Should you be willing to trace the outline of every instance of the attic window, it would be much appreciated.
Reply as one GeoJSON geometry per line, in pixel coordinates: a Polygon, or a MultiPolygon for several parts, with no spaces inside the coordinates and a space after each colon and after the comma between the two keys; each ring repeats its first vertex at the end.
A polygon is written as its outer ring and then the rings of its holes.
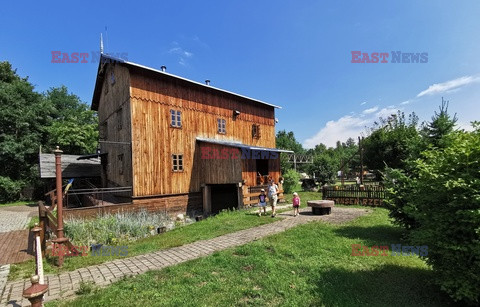
{"type": "Polygon", "coordinates": [[[183,171],[183,154],[172,154],[172,159],[173,165],[172,170],[175,172],[179,172],[183,171]]]}
{"type": "Polygon", "coordinates": [[[260,138],[260,125],[254,124],[252,126],[252,137],[258,139],[260,138]]]}
{"type": "Polygon", "coordinates": [[[181,111],[177,110],[175,110],[171,109],[170,111],[171,127],[181,128],[181,111]]]}
{"type": "Polygon", "coordinates": [[[218,133],[222,134],[226,134],[226,123],[225,119],[219,119],[221,118],[217,119],[218,133]]]}

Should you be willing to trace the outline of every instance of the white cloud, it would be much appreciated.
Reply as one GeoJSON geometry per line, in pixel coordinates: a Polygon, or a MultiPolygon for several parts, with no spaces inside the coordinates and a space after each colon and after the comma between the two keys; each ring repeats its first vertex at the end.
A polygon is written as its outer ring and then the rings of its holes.
{"type": "Polygon", "coordinates": [[[407,100],[402,102],[401,101],[400,105],[406,105],[411,103],[411,101],[409,100],[407,100]]]}
{"type": "Polygon", "coordinates": [[[465,76],[459,78],[441,83],[434,84],[430,86],[425,90],[421,92],[417,95],[417,97],[421,97],[427,95],[432,95],[441,93],[458,89],[469,84],[480,81],[480,77],[476,76],[465,76]]]}
{"type": "Polygon", "coordinates": [[[304,141],[303,147],[308,148],[312,148],[321,143],[333,148],[338,140],[342,141],[346,141],[349,137],[356,138],[360,133],[370,122],[370,121],[362,119],[358,117],[348,115],[342,117],[336,121],[330,121],[314,136],[304,141]]]}
{"type": "Polygon", "coordinates": [[[325,126],[318,131],[313,137],[306,139],[303,143],[304,148],[312,148],[321,143],[325,144],[328,147],[335,147],[337,141],[345,142],[350,137],[356,139],[362,132],[366,132],[367,127],[372,127],[374,123],[380,117],[386,118],[392,114],[396,114],[399,109],[394,106],[389,106],[378,111],[378,107],[365,110],[362,114],[354,115],[346,115],[335,121],[328,121],[325,126]]]}
{"type": "Polygon", "coordinates": [[[368,102],[365,101],[360,104],[362,106],[366,104],[368,102]]]}
{"type": "Polygon", "coordinates": [[[169,49],[168,53],[177,55],[179,56],[178,63],[183,66],[189,65],[188,64],[187,60],[193,57],[194,54],[193,53],[182,48],[178,43],[179,42],[172,42],[172,48],[169,49]]]}
{"type": "Polygon", "coordinates": [[[363,114],[370,114],[376,112],[379,108],[376,106],[368,109],[364,109],[366,110],[362,111],[363,114]]]}
{"type": "Polygon", "coordinates": [[[383,108],[375,114],[376,118],[383,117],[381,118],[385,118],[393,114],[397,114],[399,108],[395,108],[394,106],[390,106],[392,107],[383,108]]]}

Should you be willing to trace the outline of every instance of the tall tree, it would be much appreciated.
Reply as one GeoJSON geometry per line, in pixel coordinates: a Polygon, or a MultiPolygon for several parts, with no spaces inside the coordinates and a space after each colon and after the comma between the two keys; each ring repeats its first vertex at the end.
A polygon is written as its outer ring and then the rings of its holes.
{"type": "Polygon", "coordinates": [[[48,133],[48,142],[44,145],[51,150],[58,144],[65,153],[74,154],[83,154],[95,152],[98,140],[98,120],[94,111],[89,110],[89,106],[82,102],[78,96],[68,92],[67,87],[63,86],[58,88],[52,88],[44,94],[47,104],[51,106],[51,123],[46,129],[48,133]]]}
{"type": "Polygon", "coordinates": [[[457,121],[456,113],[451,117],[448,113],[448,101],[444,101],[442,96],[442,103],[439,108],[439,112],[435,112],[434,116],[432,118],[431,122],[428,122],[424,127],[422,131],[422,135],[427,143],[434,147],[441,148],[446,146],[445,142],[446,142],[445,136],[453,132],[457,121]]]}
{"type": "Polygon", "coordinates": [[[20,192],[24,187],[34,184],[38,178],[38,149],[42,144],[47,150],[54,149],[56,145],[60,145],[65,153],[76,154],[91,153],[95,151],[98,137],[96,116],[75,94],[69,94],[66,87],[53,88],[42,95],[34,91],[33,85],[28,82],[28,78],[21,78],[8,62],[0,62],[0,166],[0,201],[16,200],[20,196],[20,192]]]}
{"type": "Polygon", "coordinates": [[[282,149],[291,150],[298,154],[306,152],[305,151],[302,145],[297,141],[295,137],[293,132],[291,131],[287,133],[285,130],[282,130],[277,133],[276,138],[276,147],[282,149]]]}
{"type": "Polygon", "coordinates": [[[0,201],[12,200],[19,196],[20,190],[35,177],[37,170],[35,166],[38,156],[38,148],[46,138],[47,134],[44,129],[48,122],[50,108],[38,93],[34,92],[34,88],[32,84],[28,82],[28,78],[20,78],[9,62],[0,62],[0,119],[0,166],[0,201]]]}
{"type": "Polygon", "coordinates": [[[414,155],[419,155],[419,150],[420,136],[418,130],[418,117],[413,113],[410,114],[407,121],[403,112],[399,112],[390,116],[386,119],[380,119],[380,122],[375,124],[370,135],[364,139],[363,145],[364,151],[364,161],[368,168],[374,170],[383,171],[386,166],[393,168],[404,168],[407,159],[414,155]]]}

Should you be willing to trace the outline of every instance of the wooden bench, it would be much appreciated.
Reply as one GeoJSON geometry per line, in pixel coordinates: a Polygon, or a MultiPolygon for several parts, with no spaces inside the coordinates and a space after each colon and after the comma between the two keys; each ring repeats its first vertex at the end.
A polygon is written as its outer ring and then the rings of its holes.
{"type": "Polygon", "coordinates": [[[330,200],[310,200],[312,201],[307,201],[307,205],[312,208],[312,214],[319,215],[327,215],[331,213],[331,208],[334,207],[334,201],[330,200]]]}

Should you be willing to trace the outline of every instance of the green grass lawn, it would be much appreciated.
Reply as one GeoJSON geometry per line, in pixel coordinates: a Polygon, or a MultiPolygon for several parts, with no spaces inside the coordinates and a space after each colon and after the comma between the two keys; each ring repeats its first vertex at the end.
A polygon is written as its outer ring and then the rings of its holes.
{"type": "MultiPolygon", "coordinates": [[[[244,210],[242,211],[233,211],[223,212],[215,216],[193,224],[178,228],[160,235],[148,237],[128,244],[128,257],[186,244],[199,240],[210,239],[225,234],[273,222],[278,220],[278,218],[262,217],[260,218],[253,213],[244,210]]],[[[71,271],[79,268],[97,264],[112,260],[119,257],[104,257],[79,256],[75,257],[66,257],[62,270],[53,264],[53,258],[48,258],[44,263],[44,274],[59,273],[66,271],[71,271]]],[[[23,263],[11,265],[10,272],[8,279],[12,280],[24,278],[29,278],[35,270],[35,262],[32,260],[23,263]]]]}
{"type": "Polygon", "coordinates": [[[13,202],[5,203],[0,203],[0,207],[17,206],[22,206],[27,205],[36,206],[36,205],[34,201],[17,201],[13,202]]]}
{"type": "Polygon", "coordinates": [[[139,276],[126,278],[106,288],[93,291],[69,302],[51,302],[47,306],[228,306],[258,305],[293,306],[409,306],[413,305],[440,306],[451,304],[435,285],[430,284],[434,273],[418,256],[351,256],[351,244],[360,244],[368,246],[401,243],[402,230],[390,223],[386,209],[372,208],[373,213],[343,225],[332,225],[319,222],[306,224],[243,246],[215,253],[209,256],[157,271],[152,271],[139,276]]]}

